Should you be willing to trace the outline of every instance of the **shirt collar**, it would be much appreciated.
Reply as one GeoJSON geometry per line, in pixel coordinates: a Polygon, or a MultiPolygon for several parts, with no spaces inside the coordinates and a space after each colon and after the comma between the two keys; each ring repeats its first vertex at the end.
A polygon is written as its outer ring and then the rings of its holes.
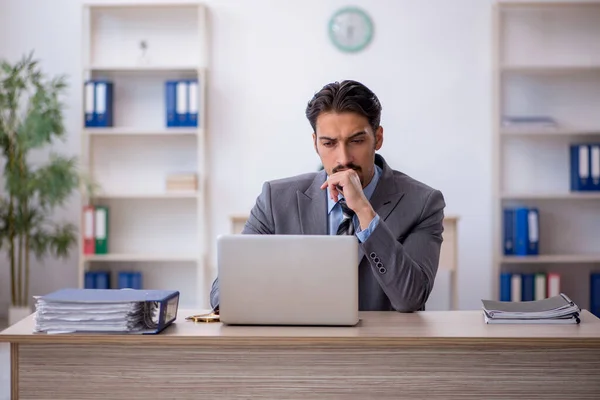
{"type": "MultiPolygon", "coordinates": [[[[375,164],[375,170],[374,175],[371,181],[363,190],[364,194],[369,201],[376,187],[383,169],[375,164]]],[[[337,201],[334,202],[330,196],[329,186],[327,189],[328,209],[328,213],[331,213],[332,209],[337,203],[337,201]]],[[[344,197],[341,193],[338,196],[338,200],[344,197]]]]}

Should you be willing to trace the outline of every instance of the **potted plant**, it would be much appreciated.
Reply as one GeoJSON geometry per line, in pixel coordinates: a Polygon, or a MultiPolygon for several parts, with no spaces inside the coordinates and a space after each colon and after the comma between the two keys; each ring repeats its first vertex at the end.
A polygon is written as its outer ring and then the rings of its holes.
{"type": "MultiPolygon", "coordinates": [[[[10,292],[9,325],[31,313],[29,286],[32,254],[40,260],[48,256],[66,257],[77,242],[77,228],[71,223],[58,224],[53,219],[53,211],[64,204],[83,181],[77,171],[76,158],[57,154],[49,148],[58,139],[64,139],[66,133],[63,121],[61,97],[67,86],[64,77],[47,78],[40,69],[39,64],[30,53],[14,64],[4,61],[0,61],[0,161],[3,165],[4,190],[0,190],[0,253],[0,257],[8,261],[10,272],[10,292]],[[46,162],[40,162],[45,151],[48,155],[46,162]],[[36,157],[30,157],[35,149],[36,157]]],[[[8,263],[1,261],[3,266],[8,263]]]]}

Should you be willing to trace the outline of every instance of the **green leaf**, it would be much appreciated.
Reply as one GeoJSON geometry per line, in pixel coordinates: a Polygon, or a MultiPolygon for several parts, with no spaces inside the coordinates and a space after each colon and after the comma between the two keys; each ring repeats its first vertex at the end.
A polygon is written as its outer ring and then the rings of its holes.
{"type": "Polygon", "coordinates": [[[66,224],[61,226],[57,225],[56,224],[54,232],[51,238],[51,247],[53,255],[58,258],[64,258],[68,257],[69,251],[71,247],[75,245],[77,241],[77,229],[75,225],[71,224],[66,224]]]}
{"type": "Polygon", "coordinates": [[[66,157],[52,154],[50,163],[45,166],[38,169],[34,178],[34,185],[37,191],[39,204],[43,207],[62,205],[79,185],[79,176],[76,167],[76,159],[73,157],[66,157]]]}

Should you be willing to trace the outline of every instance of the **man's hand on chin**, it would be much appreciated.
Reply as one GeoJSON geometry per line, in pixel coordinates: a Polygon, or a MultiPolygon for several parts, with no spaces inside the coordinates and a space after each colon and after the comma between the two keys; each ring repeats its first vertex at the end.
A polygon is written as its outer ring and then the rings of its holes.
{"type": "Polygon", "coordinates": [[[336,202],[339,194],[342,193],[349,208],[355,212],[359,220],[361,230],[365,230],[376,215],[370,203],[364,194],[361,182],[356,171],[350,169],[341,171],[331,175],[322,185],[320,189],[325,189],[329,187],[331,198],[336,202]]]}

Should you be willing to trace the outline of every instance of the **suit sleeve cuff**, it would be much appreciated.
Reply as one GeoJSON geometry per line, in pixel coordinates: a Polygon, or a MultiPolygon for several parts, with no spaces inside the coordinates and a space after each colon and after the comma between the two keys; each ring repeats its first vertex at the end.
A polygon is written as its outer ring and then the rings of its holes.
{"type": "Polygon", "coordinates": [[[357,233],[356,231],[356,235],[360,242],[363,243],[367,240],[373,231],[377,226],[380,218],[378,214],[376,214],[372,221],[370,223],[368,227],[364,230],[360,230],[359,226],[357,233]]]}

